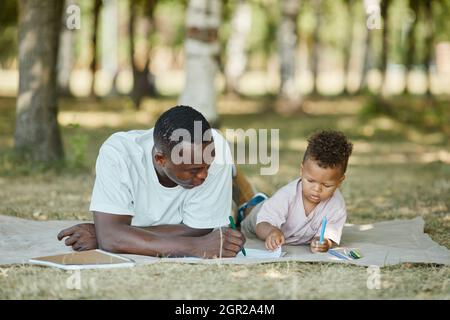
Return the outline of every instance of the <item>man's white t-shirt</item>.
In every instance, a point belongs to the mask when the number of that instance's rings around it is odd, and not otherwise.
[[[153,129],[115,133],[105,141],[100,149],[96,164],[96,177],[91,199],[90,210],[112,214],[132,216],[132,226],[151,226],[167,224],[184,224],[193,228],[214,228],[227,225],[232,203],[232,157],[227,141],[216,131],[212,129],[215,148],[215,158],[209,169],[207,178],[200,186],[189,189],[178,186],[172,188],[164,187],[159,183],[153,163],[151,154],[154,143],[153,138]]]

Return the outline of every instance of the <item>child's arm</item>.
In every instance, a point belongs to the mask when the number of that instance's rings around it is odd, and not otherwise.
[[[280,231],[278,228],[272,225],[267,222],[261,222],[256,225],[256,234],[260,240],[265,240],[270,233],[274,231]]]
[[[256,234],[261,240],[265,240],[265,244],[266,248],[270,250],[274,250],[281,246],[281,245],[285,243],[284,233],[278,228],[266,222],[261,222],[256,225]]]
[[[347,216],[345,207],[335,210],[331,211],[328,217],[328,223],[327,223],[324,235],[324,239],[326,239],[328,243],[330,248],[339,245],[342,233]],[[316,233],[315,237],[320,237],[321,230],[319,228]]]
[[[265,201],[257,214],[255,232],[259,239],[265,240],[266,249],[272,250],[276,249],[286,242],[283,232],[281,230],[281,226],[286,222],[289,211],[289,204],[291,200],[291,194],[287,187],[284,187],[279,190],[270,198]]]

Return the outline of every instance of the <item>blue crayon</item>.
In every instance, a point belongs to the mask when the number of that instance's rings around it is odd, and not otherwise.
[[[327,220],[326,215],[323,219],[322,223],[322,227],[320,235],[320,243],[322,244],[324,241],[324,235],[327,222]]]

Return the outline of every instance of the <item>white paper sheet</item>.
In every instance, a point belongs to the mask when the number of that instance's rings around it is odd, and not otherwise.
[[[246,256],[243,255],[242,251],[238,253],[237,257],[244,258],[259,258],[257,259],[266,258],[279,258],[283,256],[284,254],[282,251],[281,247],[280,247],[273,251],[256,249],[248,248],[245,249],[246,253]]]

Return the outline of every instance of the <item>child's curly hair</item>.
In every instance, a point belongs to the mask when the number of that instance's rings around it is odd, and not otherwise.
[[[308,145],[304,155],[303,162],[308,159],[312,159],[316,161],[320,167],[327,168],[341,167],[343,174],[346,171],[349,158],[353,149],[353,145],[342,132],[331,130],[325,130],[312,134],[308,139]]]

